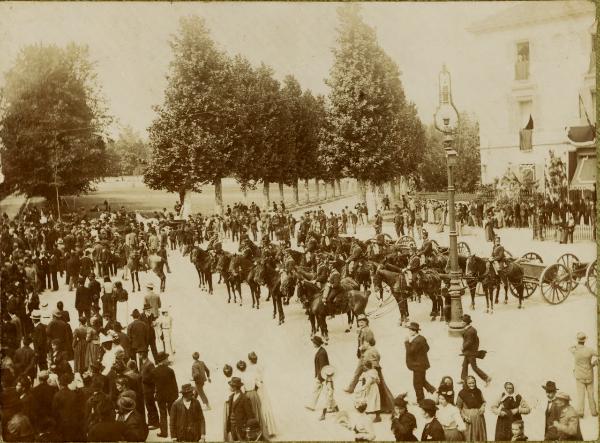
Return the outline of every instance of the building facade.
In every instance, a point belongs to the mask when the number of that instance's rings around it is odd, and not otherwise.
[[[540,192],[545,188],[545,168],[551,151],[565,162],[570,184],[578,171],[577,162],[595,160],[594,139],[573,144],[568,135],[568,128],[586,128],[595,127],[596,116],[595,47],[596,28],[594,3],[585,1],[554,1],[546,2],[526,1],[517,4],[500,13],[473,24],[468,29],[476,38],[476,44],[482,63],[474,68],[485,87],[481,89],[476,111],[480,125],[481,180],[485,184],[492,183],[509,172],[522,179],[527,175],[538,182]],[[589,177],[583,177],[583,182],[590,183],[588,188],[593,191]],[[587,167],[579,167],[589,175],[589,163]]]

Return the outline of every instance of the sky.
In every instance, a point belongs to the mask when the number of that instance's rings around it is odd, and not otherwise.
[[[335,45],[338,3],[270,2],[175,3],[141,2],[128,3],[98,2],[89,3],[35,2],[27,3],[5,2],[0,4],[0,85],[4,84],[4,74],[13,64],[22,46],[37,43],[65,45],[70,42],[88,45],[92,60],[96,62],[99,80],[110,111],[117,121],[113,131],[117,133],[119,126],[129,125],[144,137],[155,115],[152,107],[162,103],[171,54],[168,41],[177,30],[180,17],[196,13],[204,18],[217,45],[231,55],[242,54],[256,65],[263,61],[274,69],[276,78],[282,80],[286,74],[293,74],[304,88],[319,94],[328,94],[328,88],[324,82],[333,63],[332,49]],[[477,61],[470,50],[476,37],[465,29],[469,24],[512,6],[514,2],[443,2],[439,3],[399,2],[395,3],[363,3],[362,12],[364,21],[375,28],[380,45],[399,66],[406,97],[415,103],[423,123],[430,123],[437,104],[437,80],[442,64],[446,64],[452,76],[453,98],[459,111],[473,112],[477,79],[472,68]]]

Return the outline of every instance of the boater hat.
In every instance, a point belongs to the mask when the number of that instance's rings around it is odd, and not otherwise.
[[[315,336],[311,338],[311,341],[318,346],[320,346],[324,343],[322,338],[319,336],[315,335]]]

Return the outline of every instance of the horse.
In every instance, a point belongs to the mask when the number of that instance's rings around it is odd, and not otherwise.
[[[311,324],[311,339],[319,330],[325,341],[328,341],[328,330],[326,320],[326,316],[323,312],[316,315],[312,310],[312,305],[315,298],[320,296],[321,288],[317,284],[305,279],[299,279],[297,286],[297,293]]]
[[[518,307],[519,309],[523,308],[523,296],[524,288],[523,277],[524,273],[522,268],[513,260],[506,263],[505,267],[498,272],[497,273],[492,263],[489,263],[486,274],[490,274],[490,278],[496,281],[502,281],[506,292],[508,291],[508,285],[512,285],[516,292],[519,303]],[[497,303],[500,286],[498,283],[496,289],[495,303]],[[507,301],[507,296],[505,293],[505,304]],[[474,255],[470,258],[473,259]]]
[[[494,302],[493,298],[494,290],[497,286],[499,289],[499,280],[487,270],[491,263],[484,259],[473,255],[468,257],[466,267],[466,275],[470,282],[474,281],[475,285],[479,282],[481,282],[486,300],[486,313],[493,313],[494,309]],[[472,298],[472,307],[474,307],[474,301]]]
[[[381,265],[377,269],[375,276],[388,285],[395,300],[396,300],[400,314],[400,325],[402,325],[409,322],[408,298],[410,297],[410,287],[403,273],[394,272],[385,269],[385,265]]]
[[[196,246],[191,249],[190,256],[190,261],[195,265],[199,278],[199,289],[206,290],[207,285],[209,295],[213,294],[212,274],[213,270],[213,258],[208,251]]]
[[[347,277],[342,279],[340,284],[343,289],[343,294],[346,298],[345,302],[342,306],[342,311],[339,313],[346,313],[348,320],[348,325],[345,331],[347,334],[351,330],[355,319],[360,315],[364,314],[370,293],[370,291],[363,292],[358,290],[356,285],[353,289],[345,289],[356,283]],[[325,293],[329,290],[329,283],[326,283],[323,288],[318,297],[314,297],[311,308],[314,315],[336,315],[335,311],[332,312],[330,307],[325,305],[323,298]]]
[[[235,293],[231,276],[229,269],[232,254],[228,252],[222,251],[217,257],[216,269],[220,276],[220,280],[222,280],[226,286],[228,294],[228,303],[232,302],[231,301],[231,295],[233,292],[234,299],[234,303],[237,303],[236,293]]]
[[[254,281],[261,286],[267,286],[270,295],[273,302],[273,319],[275,319],[278,314],[279,325],[283,324],[285,320],[285,315],[283,310],[282,301],[284,294],[282,293],[281,286],[282,282],[280,273],[278,273],[270,259],[263,258],[258,260],[253,270],[254,276]]]
[[[232,287],[234,292],[237,290],[240,297],[240,306],[242,306],[243,300],[242,302],[241,283],[246,282],[250,289],[252,300],[252,307],[259,308],[260,290],[260,286],[255,281],[251,272],[253,269],[254,265],[253,261],[244,255],[234,254],[231,258],[229,268],[229,272],[231,276]]]

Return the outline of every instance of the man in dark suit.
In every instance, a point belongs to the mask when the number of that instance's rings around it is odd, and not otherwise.
[[[308,409],[314,411],[319,397],[324,387],[324,383],[325,381],[321,373],[323,367],[329,365],[329,361],[327,352],[323,346],[323,339],[319,336],[314,336],[311,340],[317,350],[314,359],[314,371],[315,383],[312,400],[310,404],[305,407]]]
[[[148,350],[140,352],[140,372],[142,379],[143,396],[147,413],[149,429],[157,429],[159,425],[159,418],[155,400],[155,384],[152,376],[155,369],[154,364],[148,358]]]
[[[52,417],[52,404],[54,396],[58,389],[54,386],[49,385],[48,382],[49,376],[48,371],[42,370],[38,375],[39,384],[31,389],[31,393],[33,397],[34,413],[34,423],[40,423],[44,420]]]
[[[139,368],[142,368],[141,359],[141,353],[147,352],[149,343],[149,335],[148,326],[145,322],[141,320],[139,311],[136,308],[131,315],[134,320],[127,326],[127,335],[129,339],[129,344],[131,355],[130,357],[136,359]]]
[[[435,388],[426,379],[426,372],[430,365],[427,354],[429,349],[427,341],[424,337],[419,334],[420,328],[419,324],[415,322],[411,322],[408,327],[409,329],[409,336],[405,339],[406,357],[406,362],[407,368],[413,372],[413,385],[416,395],[417,401],[419,402],[424,399],[424,389],[431,393],[435,392]]]
[[[69,349],[72,349],[72,332],[70,331],[70,327],[62,318],[60,311],[56,310],[53,313],[53,318],[48,324],[46,329],[48,342],[52,342],[54,340],[58,340],[60,343],[60,349],[68,353],[69,355]]]
[[[125,396],[121,396],[117,401],[118,412],[117,421],[124,423],[125,427],[124,433],[125,441],[132,442],[146,441],[148,434],[148,428],[143,417],[136,408],[136,401],[129,397]]]
[[[477,357],[479,354],[479,340],[476,329],[471,325],[472,321],[471,317],[466,314],[461,318],[466,324],[463,334],[462,354],[464,357],[462,366],[461,379],[464,381],[468,375],[468,366],[470,365],[473,370],[486,384],[487,387],[492,379],[483,371],[477,366]]]
[[[157,359],[158,353],[156,345],[156,332],[153,324],[157,317],[152,313],[152,309],[150,305],[145,303],[143,308],[143,312],[140,316],[140,320],[144,322],[147,326],[148,334],[148,342],[154,361],[158,360]]]
[[[232,441],[242,441],[246,439],[246,435],[245,430],[248,420],[255,418],[250,401],[241,390],[243,384],[240,378],[236,377],[232,377],[229,383],[232,392],[226,404],[225,419],[226,419],[224,439],[227,441],[230,433]]]
[[[35,379],[37,371],[36,357],[36,353],[30,346],[32,341],[29,335],[24,336],[22,341],[23,343],[22,347],[16,350],[13,358],[16,375],[24,375],[29,377],[32,382]]]
[[[89,288],[85,287],[85,278],[78,277],[78,285],[76,289],[75,298],[75,307],[79,314],[79,318],[84,316],[89,319],[91,314],[91,309],[93,300],[90,292]]]
[[[181,389],[182,397],[176,400],[172,405],[170,412],[170,422],[171,436],[173,440],[185,442],[193,442],[204,441],[206,433],[206,427],[205,420],[200,403],[194,396],[194,390],[191,384],[184,384]]]
[[[174,371],[169,366],[168,354],[163,352],[159,352],[156,361],[157,365],[152,374],[152,379],[155,385],[156,401],[158,405],[160,418],[160,433],[157,435],[162,438],[168,437],[168,415],[173,403],[178,397],[179,391]]]
[[[546,393],[547,400],[547,404],[545,408],[545,432],[544,441],[553,441],[558,439],[558,430],[553,426],[554,421],[558,420],[561,414],[561,410],[555,401],[557,390],[556,383],[552,381],[548,381],[542,387]]]

